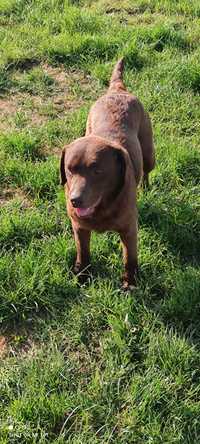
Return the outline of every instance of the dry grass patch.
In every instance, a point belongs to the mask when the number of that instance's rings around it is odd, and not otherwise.
[[[10,187],[11,188],[7,188],[0,190],[0,208],[4,207],[8,205],[12,205],[14,201],[18,202],[20,205],[20,207],[24,209],[33,207],[32,206],[32,203],[29,197],[24,193],[22,189],[18,188],[14,188]]]
[[[49,120],[53,120],[57,118],[64,118],[68,113],[76,110],[80,107],[94,94],[94,90],[90,76],[80,71],[66,71],[63,66],[59,67],[53,67],[47,64],[43,64],[40,68],[33,68],[32,74],[18,71],[14,73],[12,78],[14,86],[9,91],[0,98],[0,110],[1,116],[0,127],[0,131],[4,132],[8,130],[20,129],[28,126],[33,127],[41,126]],[[41,85],[34,89],[32,83],[35,85],[37,74],[41,76],[41,71],[44,78],[52,79],[53,87],[48,91]]]

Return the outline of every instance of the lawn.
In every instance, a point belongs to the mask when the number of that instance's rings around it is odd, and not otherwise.
[[[200,160],[200,5],[198,0],[120,0],[0,0],[0,303],[0,444],[112,444],[200,444]],[[106,89],[113,66],[123,54],[126,62],[125,83],[142,101],[152,117],[156,150],[157,165],[151,176],[150,192],[140,190],[138,195],[140,280],[137,290],[126,295],[120,291],[122,260],[118,236],[112,233],[94,234],[92,240],[92,276],[90,282],[80,287],[72,272],[75,250],[70,223],[66,215],[64,192],[59,183],[59,156],[63,145],[84,134],[87,113],[91,105]]]

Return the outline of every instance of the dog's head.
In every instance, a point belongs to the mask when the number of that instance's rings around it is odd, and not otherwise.
[[[121,147],[95,136],[89,136],[78,139],[62,150],[61,162],[60,164],[61,182],[64,186],[67,182],[68,192],[68,197],[78,217],[90,217],[96,213],[100,207],[104,207],[111,204],[116,198],[124,186],[125,180],[128,153]]]

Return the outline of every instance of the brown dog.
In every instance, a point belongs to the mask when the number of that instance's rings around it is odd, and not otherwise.
[[[71,220],[75,238],[77,253],[75,268],[75,273],[83,273],[90,263],[90,237],[92,229],[101,232],[109,230],[118,232],[122,241],[125,270],[123,282],[124,289],[134,285],[138,267],[137,252],[137,223],[136,190],[142,176],[144,184],[148,186],[148,173],[154,168],[155,159],[150,118],[137,98],[126,91],[122,81],[123,58],[117,64],[113,72],[108,92],[96,102],[90,110],[85,137],[79,138],[63,149],[60,163],[61,181],[65,188],[67,199],[67,209]]]

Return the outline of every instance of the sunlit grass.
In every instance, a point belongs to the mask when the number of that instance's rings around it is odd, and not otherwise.
[[[200,135],[199,80],[199,2],[146,0],[128,1],[109,0],[87,1],[41,1],[3,0],[0,5],[0,100],[2,117],[0,124],[0,316],[1,325],[0,344],[0,415],[0,444],[66,444],[126,443],[135,444],[195,444],[200,442],[200,373],[199,331],[200,259],[200,163],[199,140]],[[130,91],[139,96],[152,117],[157,161],[156,169],[151,176],[151,188],[148,193],[140,190],[138,195],[140,280],[134,292],[126,295],[120,292],[122,268],[121,249],[116,233],[93,234],[91,244],[92,262],[90,282],[80,288],[72,272],[75,250],[71,227],[66,214],[64,193],[59,183],[59,152],[63,145],[84,134],[88,111],[92,102],[105,91],[115,61],[124,54],[126,63],[125,82]]]

